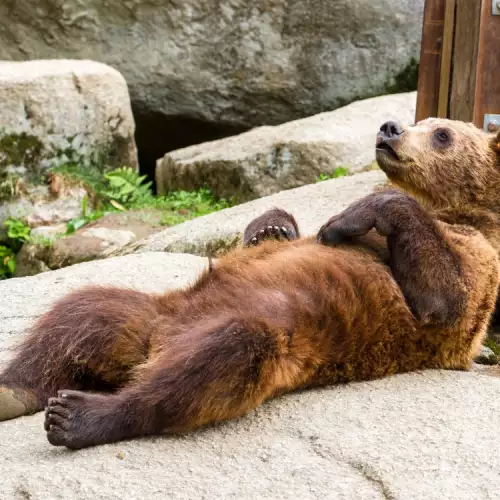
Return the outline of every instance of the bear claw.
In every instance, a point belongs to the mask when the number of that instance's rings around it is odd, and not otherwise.
[[[290,234],[289,230],[285,227],[275,226],[269,226],[265,229],[260,230],[255,236],[251,238],[250,242],[252,245],[256,245],[261,242],[265,239],[269,239],[280,240],[284,238],[289,240],[289,234]]]
[[[266,240],[272,240],[281,241],[285,240],[290,241],[297,239],[299,235],[298,227],[292,215],[280,209],[273,209],[266,212],[261,216],[250,223],[247,227],[244,234],[243,242],[245,246],[250,245],[257,245]]]

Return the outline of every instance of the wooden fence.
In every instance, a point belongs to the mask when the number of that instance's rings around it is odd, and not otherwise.
[[[500,0],[427,0],[425,7],[419,73],[416,121],[429,117],[441,117],[473,122],[479,127],[492,131],[500,127]]]

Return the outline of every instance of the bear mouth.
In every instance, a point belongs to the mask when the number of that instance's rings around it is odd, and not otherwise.
[[[386,154],[394,160],[399,161],[400,159],[396,152],[393,148],[388,142],[384,141],[381,141],[377,144],[376,149],[377,153],[382,153]]]

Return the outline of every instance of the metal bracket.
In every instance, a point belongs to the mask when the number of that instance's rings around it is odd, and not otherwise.
[[[492,14],[500,16],[500,1],[498,0],[492,0]]]
[[[500,129],[500,114],[485,114],[484,117],[483,127],[485,132],[495,132]]]

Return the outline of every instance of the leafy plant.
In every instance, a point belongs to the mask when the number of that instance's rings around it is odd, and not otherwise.
[[[68,235],[73,233],[90,222],[98,219],[105,215],[106,212],[99,211],[89,212],[88,209],[88,205],[87,196],[85,196],[82,201],[82,216],[74,218],[67,222],[67,227],[66,234]]]
[[[152,182],[146,182],[147,177],[128,167],[119,168],[106,173],[106,162],[99,160],[84,165],[64,150],[65,161],[52,168],[51,172],[61,177],[63,181],[70,185],[83,186],[93,201],[92,205],[95,209],[90,208],[87,196],[82,200],[81,215],[69,221],[66,227],[66,233],[57,237],[63,237],[73,233],[90,222],[98,219],[111,212],[144,209],[148,212],[152,209],[153,213],[162,215],[161,224],[170,226],[232,206],[234,200],[217,199],[209,189],[201,189],[193,192],[183,191],[176,191],[160,197],[153,195],[151,188]],[[6,246],[0,246],[0,279],[10,278],[16,270],[16,255],[24,243],[29,242],[37,245],[51,246],[54,240],[41,237],[32,237],[30,227],[20,219],[12,218],[5,222],[8,238]],[[4,187],[7,195],[11,195],[15,187],[11,178],[7,186],[0,183],[0,196]]]
[[[176,191],[160,197],[154,196],[151,189],[152,182],[146,182],[147,176],[141,174],[129,167],[122,167],[111,171],[105,174],[100,173],[100,167],[92,166],[88,169],[80,168],[76,165],[66,164],[51,170],[72,180],[82,183],[93,192],[99,210],[93,211],[88,210],[86,197],[82,203],[82,215],[73,219],[67,223],[67,234],[71,234],[92,221],[98,219],[107,213],[132,209],[152,209],[164,212],[161,223],[168,226],[175,225],[193,218],[226,208],[232,205],[232,201],[221,199],[216,199],[208,189],[202,189],[193,192],[181,191]]]
[[[10,218],[4,222],[4,225],[7,229],[7,235],[9,239],[9,246],[13,251],[17,253],[21,247],[25,242],[29,241],[30,235],[31,230],[29,226],[19,219],[14,218]]]
[[[10,218],[3,223],[7,228],[7,234],[9,238],[23,242],[25,242],[29,240],[31,230],[29,226],[19,219],[14,218]]]
[[[152,182],[143,183],[148,176],[141,176],[130,167],[123,167],[114,170],[104,176],[110,186],[101,193],[108,198],[108,199],[128,208],[134,205],[141,204],[152,201],[153,196],[151,190]],[[115,208],[121,208],[115,204]]]
[[[162,224],[170,226],[178,224],[187,220],[227,208],[231,206],[231,202],[225,199],[216,199],[208,189],[204,188],[194,192],[180,191],[173,192],[158,200],[158,205],[166,212],[161,222]]]
[[[12,249],[2,245],[0,245],[0,280],[8,278],[12,276],[15,271],[16,267],[16,256]]]
[[[5,279],[11,277],[15,271],[16,267],[16,255],[24,243],[30,241],[30,234],[31,230],[29,226],[25,224],[22,220],[14,218],[10,218],[3,223],[7,230],[8,241],[7,245],[0,245],[0,279]]]
[[[95,164],[84,166],[77,163],[67,162],[51,169],[50,172],[61,176],[70,184],[82,185],[87,191],[94,193],[98,193],[106,188],[106,184],[103,172],[103,166]]]
[[[324,181],[327,180],[341,177],[350,175],[349,174],[349,168],[340,166],[333,169],[330,174],[326,173],[320,173],[320,175],[316,178],[316,182]]]
[[[169,226],[169,227],[177,225],[182,223],[189,219],[190,218],[185,215],[184,215],[176,213],[166,213],[163,217],[160,222],[161,225]]]

